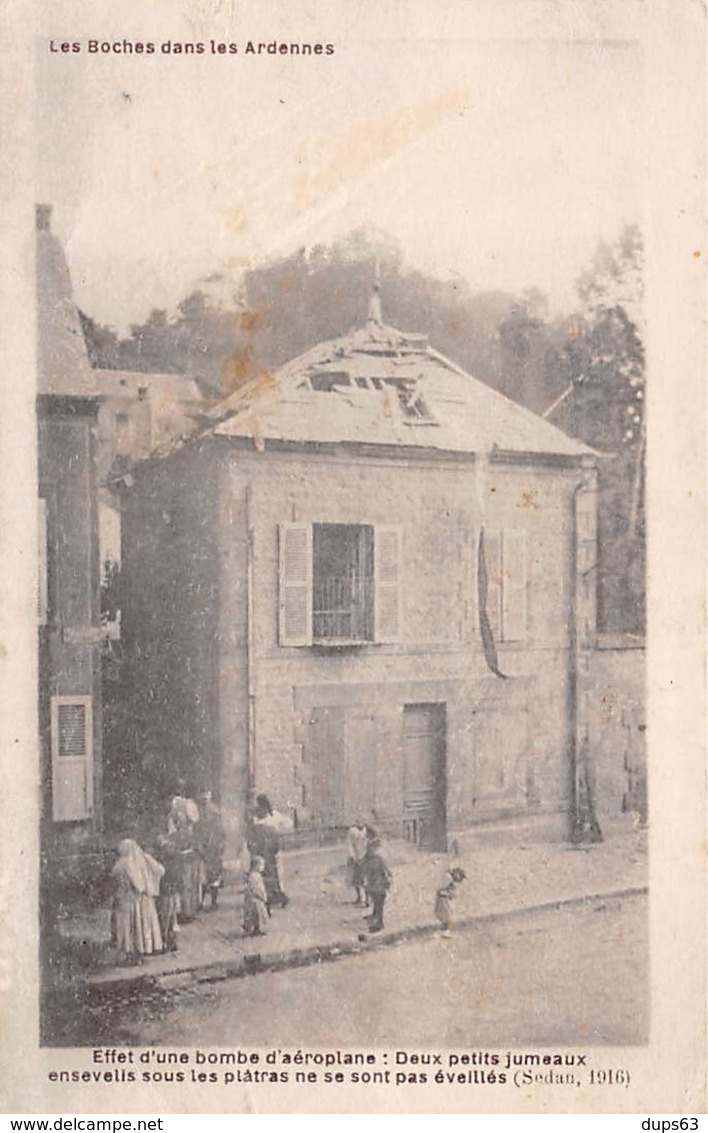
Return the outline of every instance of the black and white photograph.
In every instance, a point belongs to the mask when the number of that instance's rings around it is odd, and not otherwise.
[[[649,762],[653,693],[647,677],[648,549],[653,536],[647,470],[659,460],[646,408],[665,374],[647,363],[654,307],[647,305],[651,177],[646,57],[636,5],[562,5],[558,22],[500,24],[484,5],[448,2],[435,19],[418,4],[282,11],[215,0],[177,8],[44,12],[35,48],[35,180],[32,207],[36,300],[36,611],[38,1044],[46,1054],[111,1051],[126,1084],[151,1080],[164,1109],[187,1049],[223,1084],[348,1081],[385,1087],[432,1086],[437,1067],[462,1073],[489,1107],[498,1089],[524,1086],[527,1109],[548,1089],[558,1109],[617,1107],[591,1087],[630,1085],[631,1057],[655,1037],[651,988],[654,814],[664,804]],[[240,1067],[232,1052],[261,1051],[258,1072]]]

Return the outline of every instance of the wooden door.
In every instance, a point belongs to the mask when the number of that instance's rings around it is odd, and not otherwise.
[[[434,850],[446,850],[446,707],[443,703],[405,705],[403,727],[404,751],[404,828],[408,837],[423,848]]]
[[[345,822],[343,801],[344,729],[344,709],[340,706],[312,708],[308,741],[308,753],[311,764],[311,785],[309,805],[315,826],[321,828],[339,827]]]

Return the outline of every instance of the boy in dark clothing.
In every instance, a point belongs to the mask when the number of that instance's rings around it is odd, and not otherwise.
[[[367,893],[371,898],[373,906],[373,911],[367,919],[369,920],[369,932],[373,933],[381,931],[384,926],[383,913],[387,893],[392,881],[392,875],[380,849],[380,838],[374,837],[369,842],[366,855],[363,861],[365,885]]]
[[[160,893],[156,900],[156,905],[163,943],[164,952],[176,951],[178,947],[177,937],[179,932],[178,917],[181,876],[181,862],[180,853],[175,834],[161,837],[158,841],[155,851],[155,857],[163,866],[165,871],[160,881]]]

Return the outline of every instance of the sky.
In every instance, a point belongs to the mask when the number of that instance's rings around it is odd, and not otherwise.
[[[148,15],[126,4],[120,24],[108,8],[90,24],[71,5],[42,20],[37,52],[37,199],[54,205],[54,227],[65,245],[79,305],[93,317],[122,331],[157,307],[172,309],[206,276],[223,272],[228,299],[244,268],[369,226],[385,231],[401,244],[406,264],[442,277],[461,275],[474,290],[541,288],[557,312],[574,307],[574,282],[591,258],[599,238],[614,240],[625,222],[642,222],[643,179],[642,58],[637,43],[604,27],[503,25],[485,39],[466,0],[448,0],[433,23],[412,4],[418,18],[402,20],[400,2],[381,9],[388,18],[354,20],[340,8],[297,6],[300,21],[264,14],[247,25],[229,1],[195,2],[179,20],[160,4]],[[88,38],[207,41],[212,37],[238,42],[239,54],[207,57],[87,55]],[[246,57],[242,50],[248,40],[334,42],[335,54],[321,57]],[[50,39],[79,41],[82,51],[65,55],[49,51]],[[378,10],[366,0],[359,13]]]

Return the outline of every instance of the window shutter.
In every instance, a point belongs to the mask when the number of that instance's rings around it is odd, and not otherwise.
[[[487,606],[487,613],[494,638],[498,641],[501,637],[502,581],[502,560],[501,531],[493,529],[485,529],[484,534],[485,555],[488,577]]]
[[[279,642],[285,646],[304,646],[312,643],[312,528],[310,524],[282,524],[279,530],[280,574],[279,585]]]
[[[38,512],[37,521],[38,525],[37,578],[37,620],[39,625],[46,625],[48,612],[48,579],[47,556],[47,521],[46,500],[40,497],[38,501]]]
[[[527,632],[527,585],[528,577],[526,532],[518,530],[503,531],[501,544],[502,556],[502,640],[508,642],[525,640]]]
[[[91,698],[87,696],[76,697],[58,696],[51,698],[52,799],[53,803],[53,817],[55,821],[78,821],[90,818],[92,810],[93,778],[93,731]]]
[[[374,547],[375,593],[374,615],[375,625],[375,641],[380,642],[396,643],[401,639],[401,545],[402,539],[401,528],[396,526],[377,526],[375,530]]]

